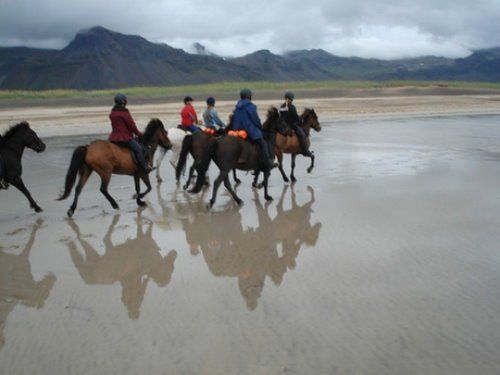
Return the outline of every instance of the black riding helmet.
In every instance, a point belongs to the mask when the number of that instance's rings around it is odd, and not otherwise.
[[[252,93],[250,89],[246,88],[245,88],[240,91],[240,98],[242,99],[246,99],[251,100],[252,98]]]
[[[215,104],[215,99],[212,97],[208,97],[206,100],[206,104],[212,106],[216,105]]]
[[[184,104],[188,104],[186,103],[190,102],[194,101],[192,97],[188,96],[187,95],[184,99]]]
[[[289,99],[293,101],[294,99],[294,93],[290,91],[288,91],[284,94],[284,98],[287,99]]]
[[[114,99],[115,105],[119,105],[124,106],[127,104],[127,97],[123,94],[119,93],[115,95]]]

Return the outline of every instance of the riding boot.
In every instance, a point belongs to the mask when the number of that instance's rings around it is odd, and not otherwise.
[[[297,136],[302,155],[310,157],[312,157],[312,152],[310,151],[306,141],[307,137],[304,131],[301,127],[297,126],[294,129]]]
[[[271,169],[277,166],[277,164],[275,164],[273,158],[272,160],[269,153],[269,149],[266,141],[262,138],[256,140],[256,144],[258,145],[260,153],[261,159],[266,169]]]
[[[132,140],[126,143],[129,148],[133,151],[137,161],[139,167],[143,173],[148,174],[152,169],[146,162],[142,148],[140,144],[134,140]]]

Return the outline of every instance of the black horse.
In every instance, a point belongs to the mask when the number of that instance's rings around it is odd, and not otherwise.
[[[219,138],[215,142],[208,144],[203,153],[203,158],[200,164],[196,184],[192,191],[196,193],[200,191],[203,186],[205,180],[205,176],[211,160],[213,160],[219,168],[220,172],[213,185],[213,190],[212,197],[207,208],[211,208],[215,202],[218,189],[221,183],[226,187],[237,204],[241,204],[242,200],[237,196],[230,183],[228,175],[233,169],[237,169],[256,172],[264,171],[264,196],[266,200],[272,200],[272,198],[268,193],[268,179],[270,174],[270,170],[263,167],[263,163],[258,151],[257,146],[253,143],[234,136],[227,135]],[[275,107],[271,107],[268,111],[266,120],[263,125],[263,130],[264,138],[269,148],[270,155],[274,158],[274,154],[276,135],[277,131],[285,131],[280,128],[284,125],[279,116],[279,112]]]
[[[4,135],[0,137],[0,163],[2,163],[3,176],[7,183],[10,183],[23,193],[29,201],[31,207],[37,212],[43,211],[34,200],[23,182],[21,177],[22,173],[21,159],[26,146],[38,153],[43,152],[47,148],[34,131],[30,127],[28,122],[24,121],[11,127]]]

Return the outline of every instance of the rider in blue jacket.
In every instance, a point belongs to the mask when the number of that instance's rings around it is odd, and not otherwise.
[[[256,143],[259,149],[262,160],[266,169],[270,169],[276,166],[271,158],[268,143],[263,139],[262,126],[258,113],[256,105],[251,102],[252,96],[252,92],[248,89],[243,89],[240,93],[240,99],[236,105],[233,115],[232,122],[232,126],[233,130],[245,130],[247,133],[249,138]]]

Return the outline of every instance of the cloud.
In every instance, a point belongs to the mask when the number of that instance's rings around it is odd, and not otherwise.
[[[0,44],[60,48],[67,44],[78,30],[100,25],[122,33],[141,35],[151,41],[164,42],[186,49],[194,42],[200,42],[213,52],[226,56],[236,56],[252,52],[259,49],[268,49],[277,53],[297,49],[322,48],[339,55],[385,58],[393,58],[432,54],[450,57],[466,56],[470,50],[500,45],[500,3],[496,0],[478,0],[473,5],[467,0],[422,0],[418,2],[407,0],[380,0],[376,2],[356,0],[286,0],[255,0],[251,2],[213,0],[209,2],[198,0],[146,0],[138,1],[120,0],[74,0],[70,2],[59,0],[0,0]]]

